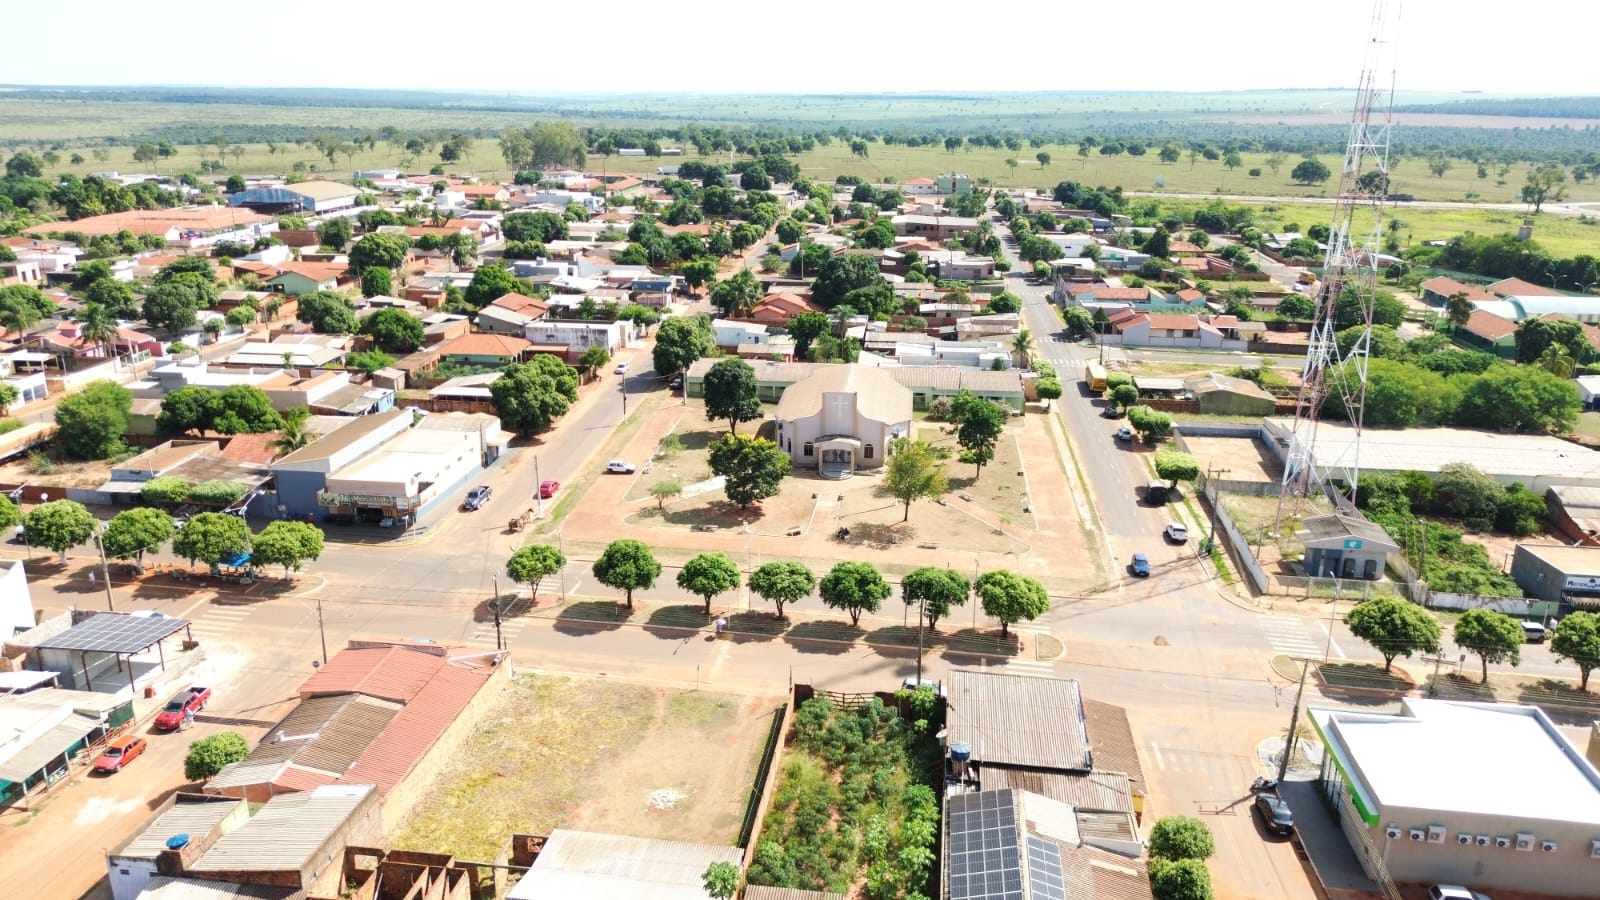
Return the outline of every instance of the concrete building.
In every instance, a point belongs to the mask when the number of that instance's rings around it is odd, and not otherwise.
[[[574,362],[591,346],[602,346],[613,355],[636,335],[637,326],[628,321],[599,322],[593,321],[558,321],[541,319],[525,325],[523,338],[536,345],[549,345],[565,347],[565,361]]]
[[[1398,551],[1399,547],[1381,526],[1356,517],[1338,514],[1311,517],[1303,520],[1303,529],[1296,535],[1305,548],[1304,564],[1308,574],[1317,577],[1359,578],[1375,580],[1384,574],[1388,554]]]
[[[1198,401],[1200,414],[1248,415],[1271,415],[1276,405],[1275,398],[1253,381],[1212,373],[1183,380],[1184,390]]]
[[[372,785],[330,784],[302,792],[274,797],[240,827],[222,836],[191,861],[180,850],[178,863],[182,876],[197,880],[263,887],[287,887],[311,896],[332,896],[339,893],[345,847],[377,847],[383,835],[377,792]]]
[[[313,443],[271,464],[277,487],[278,514],[293,519],[343,517],[355,520],[413,524],[435,510],[452,506],[465,483],[496,459],[512,435],[502,430],[497,416],[453,413],[430,415],[413,424],[413,415],[402,409],[340,421],[337,428]]]
[[[1404,698],[1398,715],[1314,708],[1307,712],[1326,749],[1318,785],[1367,874],[1376,880],[1380,863],[1395,882],[1450,883],[1554,896],[1593,897],[1600,857],[1600,775],[1538,707]],[[1485,773],[1486,760],[1513,761],[1518,774]]]
[[[131,696],[46,687],[17,694],[0,695],[0,808],[8,807],[31,791],[53,783],[67,774],[73,755],[102,741],[111,730],[133,720]],[[53,676],[49,673],[3,673],[28,678],[23,687],[32,687]]]
[[[918,237],[941,241],[977,231],[980,222],[977,218],[939,215],[901,214],[892,217],[891,222],[898,236]]]
[[[882,368],[855,364],[823,367],[785,390],[777,408],[776,444],[788,452],[795,467],[816,468],[824,478],[847,478],[858,469],[877,469],[883,465],[893,441],[910,434],[912,404],[911,391],[898,383]]]
[[[135,210],[85,218],[66,223],[59,222],[37,225],[25,230],[25,234],[41,236],[68,230],[88,236],[115,235],[126,230],[138,235],[160,235],[168,247],[201,248],[225,242],[252,244],[257,240],[271,235],[279,229],[275,218],[240,208],[217,206],[193,206],[179,208],[152,210]]]
[[[117,847],[106,852],[108,883],[114,900],[137,900],[151,880],[158,875],[158,860],[165,854],[176,858],[179,850],[194,847],[193,853],[208,848],[218,839],[242,826],[249,817],[249,805],[240,799],[179,792],[170,797],[138,833]],[[168,846],[179,834],[188,839],[180,849]]]
[[[314,180],[280,186],[255,188],[229,195],[229,206],[242,207],[273,215],[280,215],[292,213],[317,214],[354,208],[362,190],[353,186],[325,180]]]
[[[1600,547],[1520,543],[1514,549],[1510,574],[1528,597],[1567,608],[1595,611],[1600,610]]]
[[[1026,399],[1020,372],[970,369],[944,365],[886,365],[879,367],[898,383],[912,391],[913,410],[923,410],[933,399],[944,396],[952,397],[965,390],[1021,413]],[[751,363],[756,372],[758,396],[765,402],[779,402],[788,387],[808,378],[819,370],[838,365],[801,362],[779,362],[754,359]],[[703,359],[692,364],[685,376],[685,390],[688,397],[702,397],[704,376],[718,360]]]
[[[23,562],[19,560],[0,560],[0,639],[34,628],[36,622],[36,615]]]
[[[742,864],[743,851],[737,847],[680,842],[558,829],[552,832],[530,868],[506,895],[507,900],[613,900],[617,898],[648,898],[652,900],[710,900],[702,875],[713,863],[726,863],[738,867]]]

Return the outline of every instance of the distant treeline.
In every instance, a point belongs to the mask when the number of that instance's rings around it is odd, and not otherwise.
[[[1503,99],[1473,99],[1427,104],[1412,104],[1396,106],[1396,111],[1422,113],[1587,119],[1600,119],[1600,96]]]

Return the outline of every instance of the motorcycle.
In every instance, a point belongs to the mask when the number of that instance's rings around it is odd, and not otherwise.
[[[1254,780],[1251,786],[1251,792],[1271,791],[1277,789],[1279,782],[1275,779],[1269,779],[1258,776]]]

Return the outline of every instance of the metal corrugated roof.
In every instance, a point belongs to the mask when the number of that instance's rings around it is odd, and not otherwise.
[[[440,669],[424,688],[394,716],[376,739],[369,742],[339,780],[348,783],[368,783],[377,785],[381,796],[405,777],[445,730],[454,722],[488,680],[494,669],[470,670],[447,666]]]
[[[405,703],[417,694],[446,662],[444,656],[435,654],[440,648],[431,645],[425,649],[387,645],[380,647],[349,648],[340,652],[301,686],[301,696],[355,692]]]
[[[226,767],[206,784],[207,790],[274,782],[285,769],[291,767],[328,774],[330,780],[343,775],[402,708],[400,704],[359,694],[342,694],[303,701],[261,740],[248,757]]]
[[[236,900],[290,900],[304,896],[304,892],[293,888],[246,885],[157,876],[151,878],[139,896],[143,900]]]
[[[111,855],[117,858],[153,859],[166,849],[166,842],[175,835],[186,834],[196,837],[208,834],[244,801],[237,798],[212,797],[187,799],[181,794],[170,807],[148,823],[140,833]]]
[[[349,818],[374,789],[369,785],[331,785],[308,792],[285,794],[273,797],[243,826],[218,840],[190,869],[195,872],[245,870],[281,871],[301,869],[307,861]]]
[[[0,779],[20,784],[37,774],[54,760],[101,726],[99,719],[74,712],[62,721],[38,736],[13,755],[0,762]]]
[[[959,669],[952,672],[948,700],[949,742],[964,741],[971,745],[973,761],[986,764],[1017,766],[1060,771],[1090,771],[1093,762],[1078,683],[1074,680]]]
[[[1126,774],[1109,772],[1092,772],[1084,774],[1036,772],[997,766],[983,768],[981,775],[982,786],[986,790],[1009,788],[1026,791],[1079,808],[1094,810],[1113,810],[1132,814],[1132,804],[1130,780]]]
[[[686,843],[559,829],[553,832],[528,873],[507,893],[507,900],[611,900],[620,896],[636,900],[708,900],[703,881],[703,873],[711,863],[724,862],[739,866],[743,851],[735,847]]]
[[[748,885],[742,894],[743,900],[846,900],[846,894],[777,887]]]

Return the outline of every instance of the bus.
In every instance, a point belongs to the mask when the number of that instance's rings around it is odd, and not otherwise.
[[[1106,388],[1106,368],[1098,362],[1089,362],[1086,367],[1085,378],[1093,392],[1103,392]]]

